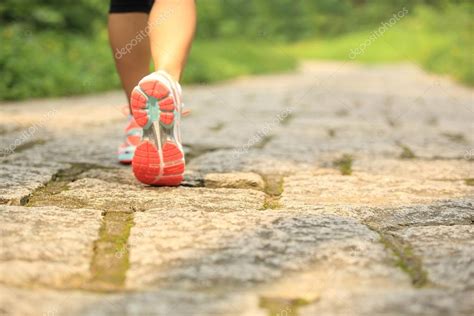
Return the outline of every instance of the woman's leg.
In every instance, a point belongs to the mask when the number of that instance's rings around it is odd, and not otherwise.
[[[180,78],[190,49],[195,30],[196,18],[195,0],[157,0],[153,5],[148,23],[152,56],[156,72],[144,77],[137,88],[133,90],[131,98],[131,107],[136,123],[143,128],[143,140],[137,147],[132,162],[132,169],[137,179],[145,184],[175,186],[182,182],[185,167],[184,152],[181,142],[180,123],[182,108],[181,88],[177,82]]]
[[[144,12],[115,13],[111,12],[108,19],[108,27],[110,44],[113,52],[116,67],[124,90],[127,96],[127,100],[130,100],[130,96],[133,89],[141,79],[149,73],[151,56],[148,37],[140,35],[147,28],[148,14]]]
[[[149,19],[150,35],[150,44],[155,70],[164,70],[173,77],[176,81],[180,80],[182,74],[195,32],[196,24],[196,11],[195,0],[156,0],[151,11]]]
[[[132,90],[138,84],[139,80],[149,72],[151,55],[149,44],[149,40],[145,33],[148,23],[148,18],[152,4],[152,0],[111,0],[108,23],[109,38],[117,70],[128,101],[129,103]],[[137,146],[140,142],[142,137],[142,129],[136,123],[134,119],[129,118],[125,130],[125,141],[119,146],[118,153],[118,161],[125,164],[131,163]]]

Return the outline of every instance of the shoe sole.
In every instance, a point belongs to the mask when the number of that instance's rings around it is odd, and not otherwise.
[[[140,82],[138,86],[132,91],[131,100],[131,105],[132,113],[137,124],[143,128],[144,139],[137,147],[132,162],[132,169],[137,179],[141,182],[149,185],[170,186],[178,186],[183,180],[183,176],[185,164],[184,157],[184,153],[181,145],[176,138],[173,131],[175,123],[179,114],[177,107],[174,100],[171,88],[159,80],[153,79],[148,79]]]

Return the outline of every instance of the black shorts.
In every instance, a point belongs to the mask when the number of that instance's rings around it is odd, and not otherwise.
[[[110,5],[109,13],[126,13],[139,12],[148,13],[150,12],[154,2],[154,0],[111,0]]]

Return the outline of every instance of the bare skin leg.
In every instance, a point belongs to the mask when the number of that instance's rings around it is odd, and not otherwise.
[[[109,41],[114,55],[115,64],[121,80],[122,86],[127,96],[127,100],[130,100],[130,96],[133,89],[141,79],[149,73],[151,56],[150,50],[149,37],[137,35],[147,28],[148,14],[144,13],[114,13],[109,15],[108,22]]]
[[[170,74],[176,81],[180,80],[191,46],[195,31],[196,25],[196,9],[195,0],[157,0],[153,5],[148,22],[150,27],[150,44],[155,70],[163,70]]]

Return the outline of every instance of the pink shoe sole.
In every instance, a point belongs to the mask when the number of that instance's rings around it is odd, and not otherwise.
[[[178,186],[183,180],[183,175],[185,167],[184,153],[180,145],[173,132],[174,125],[178,114],[178,110],[170,88],[160,80],[150,79],[141,82],[132,92],[131,101],[132,113],[136,121],[144,130],[144,140],[137,146],[132,162],[132,169],[137,179],[141,182],[149,185],[170,186]]]

